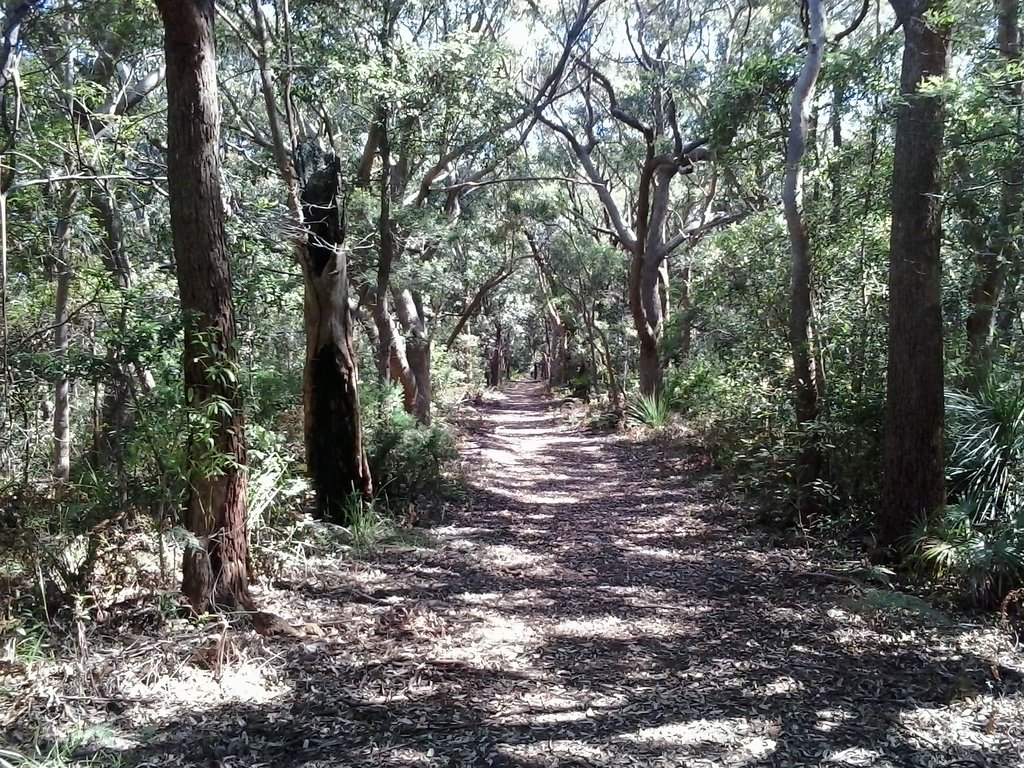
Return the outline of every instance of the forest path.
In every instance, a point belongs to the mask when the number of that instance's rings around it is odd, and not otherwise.
[[[431,531],[432,547],[385,547],[371,563],[330,574],[316,573],[291,589],[302,602],[282,606],[341,628],[336,636],[281,640],[274,666],[282,677],[282,693],[268,700],[207,711],[184,729],[162,729],[162,759],[209,759],[208,765],[593,767],[646,766],[1009,766],[1021,764],[1022,731],[1017,670],[1000,662],[996,646],[978,650],[991,635],[928,611],[873,613],[871,599],[890,594],[825,574],[807,551],[773,539],[721,496],[699,453],[676,452],[571,428],[537,385],[516,383],[501,403],[484,405],[470,423],[464,450],[470,469],[471,503]]]

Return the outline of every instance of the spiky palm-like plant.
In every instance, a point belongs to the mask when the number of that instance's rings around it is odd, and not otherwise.
[[[954,577],[975,602],[990,606],[1024,581],[1024,382],[1000,382],[990,377],[976,392],[947,392],[947,417],[951,448],[949,464],[949,487],[952,503],[929,520],[922,520],[914,534],[915,548],[920,559],[940,575]]]
[[[648,395],[639,394],[629,398],[626,407],[626,413],[629,420],[635,424],[645,425],[655,428],[662,428],[667,426],[671,417],[672,403],[671,395],[664,389],[656,394]]]

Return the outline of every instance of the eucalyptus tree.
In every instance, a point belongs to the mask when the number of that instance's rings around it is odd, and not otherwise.
[[[1021,276],[1020,241],[1021,210],[1024,199],[1024,138],[1017,128],[1024,99],[1024,83],[1020,75],[1020,9],[1017,0],[999,0],[994,4],[995,56],[980,54],[975,77],[961,85],[964,103],[956,116],[952,141],[959,147],[953,169],[959,182],[952,191],[952,203],[960,217],[964,245],[972,252],[973,270],[968,291],[968,309],[965,325],[967,340],[966,365],[968,386],[977,390],[987,378],[997,357],[994,331],[1001,313],[1004,343],[1013,297]],[[980,50],[988,53],[987,40],[991,24],[984,24]]]
[[[378,6],[344,5],[345,35],[338,33],[339,9],[312,2],[240,3],[220,9],[235,38],[257,64],[258,77],[252,89],[229,95],[239,136],[256,149],[268,151],[284,184],[289,218],[298,226],[304,216],[292,156],[310,135],[335,148],[348,199],[346,222],[348,280],[353,293],[373,318],[379,374],[402,385],[407,409],[425,424],[430,421],[430,287],[443,272],[450,230],[478,186],[524,141],[537,108],[552,99],[572,48],[599,3],[582,0],[567,7],[567,21],[552,55],[541,63],[537,80],[517,91],[514,86],[524,73],[499,39],[514,17],[510,9],[489,9],[456,3],[396,2]],[[310,382],[322,347],[307,326],[306,405],[307,445],[326,444],[356,421],[314,418],[317,399],[331,394]],[[340,318],[350,311],[342,289],[317,292],[306,266],[306,318]],[[347,386],[354,390],[354,369],[348,365]],[[254,118],[252,107],[261,102],[263,117]],[[300,241],[300,263],[309,264]],[[349,437],[334,444],[355,445]],[[307,461],[311,471],[321,462]]]
[[[926,86],[930,79],[946,76],[951,52],[950,21],[941,15],[942,5],[925,0],[892,0],[892,6],[905,34],[900,87],[902,101],[897,109],[892,187],[892,218],[889,270],[889,329],[887,377],[884,500],[878,519],[879,544],[890,549],[900,547],[918,517],[933,513],[945,504],[944,365],[942,295],[941,228],[943,182],[942,169],[945,120],[944,95]]]
[[[163,20],[168,93],[167,138],[171,225],[185,332],[184,373],[187,406],[192,410],[186,523],[196,541],[184,551],[183,589],[197,613],[224,604],[255,608],[249,589],[249,560],[246,524],[246,457],[242,395],[239,384],[235,321],[220,174],[220,112],[218,104],[213,0],[156,0]]]
[[[822,382],[813,356],[811,282],[812,260],[807,224],[803,212],[803,164],[808,142],[808,110],[813,98],[824,55],[826,18],[822,0],[807,0],[807,52],[802,70],[794,88],[785,161],[786,169],[782,192],[782,198],[792,258],[789,335],[793,365],[796,427],[799,432],[813,432],[813,425],[818,416]],[[800,514],[807,515],[815,509],[812,486],[818,479],[822,459],[820,449],[812,435],[804,435],[796,466],[797,506]]]
[[[152,378],[140,361],[127,354],[121,341],[129,332],[128,294],[135,279],[122,208],[128,205],[140,208],[152,199],[154,178],[162,172],[162,158],[153,164],[145,161],[149,149],[142,147],[137,128],[148,120],[135,115],[164,80],[163,64],[150,25],[152,9],[132,2],[118,9],[94,8],[77,16],[72,24],[51,20],[42,52],[54,72],[55,101],[62,103],[68,131],[66,156],[88,214],[99,235],[96,249],[120,307],[107,335],[105,387],[89,458],[94,468],[113,468],[117,477],[123,478],[124,444],[135,418],[130,403],[135,382],[146,390],[152,386]],[[57,382],[54,440],[58,449],[71,441],[68,430],[70,402],[59,393],[68,385],[64,375]],[[72,272],[68,263],[57,273],[57,298],[66,301]],[[67,308],[58,300],[56,316],[66,315]],[[58,341],[67,344],[66,334]],[[58,330],[66,324],[56,321]]]
[[[54,284],[52,334],[54,358],[46,367],[52,382],[53,472],[63,482],[69,477],[75,427],[82,433],[86,424],[96,424],[90,456],[93,465],[117,470],[101,475],[124,486],[120,450],[133,414],[128,405],[132,377],[145,386],[149,379],[139,361],[125,354],[132,321],[127,295],[133,274],[122,209],[148,195],[160,171],[139,162],[139,146],[146,142],[148,116],[135,113],[162,80],[161,55],[151,30],[156,11],[148,4],[125,3],[119,9],[24,3],[10,6],[19,13],[35,9],[26,19],[30,33],[19,49],[28,65],[25,76],[17,79],[16,122],[30,139],[20,154],[21,178],[10,177],[7,194],[18,209],[24,203],[33,215],[21,217],[8,235],[17,240],[23,255],[33,253],[42,241],[30,233],[52,213],[48,236],[51,246],[38,248],[43,271]],[[72,396],[88,382],[102,391],[93,417],[72,419],[72,406],[85,410],[85,398]],[[32,359],[29,349],[19,344],[18,356],[23,362]],[[107,275],[101,279],[91,267],[98,262]],[[82,285],[75,285],[78,273],[89,275]],[[24,276],[35,285],[31,269]],[[21,373],[33,373],[31,365]]]
[[[639,5],[621,10],[622,16],[610,15],[593,34],[593,45],[575,58],[572,98],[556,102],[539,119],[565,143],[603,206],[606,231],[630,257],[628,304],[638,338],[640,387],[645,395],[660,391],[663,368],[659,346],[667,309],[669,256],[702,234],[737,218],[735,212],[712,213],[714,184],[702,194],[674,195],[673,181],[694,173],[697,163],[714,157],[709,136],[699,132],[699,116],[691,103],[691,92],[710,75],[704,67],[693,66],[682,51],[699,39],[707,22],[699,19],[686,4]],[[629,53],[620,50],[619,37],[610,31],[626,28]]]

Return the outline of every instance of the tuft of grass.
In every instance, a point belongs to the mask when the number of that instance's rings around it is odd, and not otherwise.
[[[355,552],[365,554],[373,551],[381,541],[388,538],[394,534],[395,526],[394,522],[390,517],[381,514],[374,502],[365,502],[358,494],[354,494],[348,498],[346,506],[346,519],[350,522],[346,529],[349,535],[349,544]]]

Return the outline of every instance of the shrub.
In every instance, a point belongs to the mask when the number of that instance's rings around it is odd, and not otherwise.
[[[657,428],[662,428],[668,425],[672,413],[671,393],[664,388],[655,395],[646,395],[640,394],[632,395],[627,399],[626,410],[627,417],[632,423]]]
[[[1002,382],[993,377],[984,383],[976,393],[947,392],[947,426],[951,447],[949,463],[949,496],[952,503],[930,519],[921,520],[913,537],[913,543],[919,560],[941,576],[955,579],[974,603],[991,608],[1008,593],[1024,583],[1024,385],[1020,382]]]
[[[440,492],[444,485],[443,468],[445,463],[457,457],[454,440],[444,424],[435,420],[431,426],[418,425],[413,416],[405,412],[400,391],[392,386],[367,386],[362,389],[362,409],[366,454],[377,494],[390,504],[397,502],[415,503],[421,496]]]

